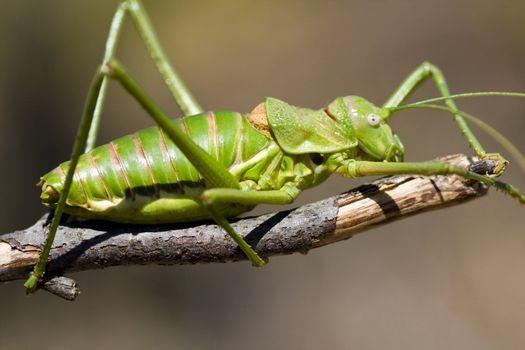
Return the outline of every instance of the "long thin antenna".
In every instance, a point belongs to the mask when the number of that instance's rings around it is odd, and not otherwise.
[[[486,92],[471,92],[465,93],[455,94],[448,96],[439,97],[417,101],[412,103],[390,108],[391,111],[393,112],[419,105],[426,104],[454,99],[468,98],[475,97],[499,96],[510,97],[520,97],[525,98],[525,93],[519,92],[509,92],[491,91]]]

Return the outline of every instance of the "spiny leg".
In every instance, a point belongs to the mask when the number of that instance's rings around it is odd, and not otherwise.
[[[183,112],[185,116],[204,112],[202,108],[191,93],[170,63],[159,41],[148,16],[140,0],[124,0],[119,5],[111,23],[109,34],[106,42],[102,65],[106,65],[115,55],[118,43],[126,14],[130,15],[148,50],[166,84]],[[105,76],[100,91],[98,95],[93,122],[89,134],[88,141],[86,147],[86,152],[94,148],[108,86],[109,78]]]
[[[382,107],[389,108],[398,107],[417,87],[421,83],[430,77],[432,77],[435,84],[442,96],[446,97],[450,96],[448,85],[443,74],[439,68],[428,62],[424,62],[411,73],[401,84],[392,95],[385,103]],[[451,110],[455,120],[463,134],[467,139],[470,145],[478,157],[482,159],[492,159],[498,162],[498,166],[495,172],[497,176],[502,173],[507,162],[505,159],[498,154],[487,154],[473,133],[460,113],[455,103],[451,98],[444,102]]]
[[[455,166],[442,162],[433,161],[425,162],[382,162],[360,161],[349,161],[348,166],[347,173],[353,177],[386,175],[407,174],[434,175],[442,175],[455,174],[470,179],[478,181],[501,190],[513,197],[517,199],[520,203],[525,204],[525,196],[515,187],[509,184],[499,181],[487,176],[484,176],[457,166]]]

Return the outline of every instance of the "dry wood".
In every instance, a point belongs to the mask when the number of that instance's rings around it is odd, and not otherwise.
[[[360,186],[338,196],[332,197],[294,209],[234,221],[233,226],[256,250],[263,257],[301,252],[346,239],[373,226],[428,210],[461,203],[485,194],[487,190],[485,185],[453,175],[439,176],[400,175],[382,178],[371,183]],[[73,280],[59,278],[63,273],[121,265],[146,264],[186,264],[233,261],[247,259],[222,229],[211,223],[162,225],[152,226],[124,225],[98,221],[63,223],[59,228],[49,259],[44,289],[72,301],[79,292]],[[46,234],[49,219],[46,215],[29,228],[0,236],[0,282],[26,278],[37,260]],[[461,166],[468,166],[473,162],[463,155],[454,155],[440,159]]]

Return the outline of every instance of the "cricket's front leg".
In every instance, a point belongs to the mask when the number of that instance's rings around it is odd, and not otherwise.
[[[348,162],[345,169],[340,169],[339,173],[346,172],[346,175],[352,177],[405,174],[434,175],[444,175],[455,174],[470,179],[478,181],[498,189],[517,199],[520,203],[525,204],[525,196],[514,186],[494,179],[488,176],[481,175],[463,168],[446,163],[437,161],[421,162],[382,162],[360,161],[353,160]]]
[[[450,97],[450,92],[445,77],[438,67],[428,62],[424,62],[413,71],[401,84],[383,106],[385,108],[393,108],[397,107],[407,99],[412,93],[422,82],[431,77],[440,93],[443,97]],[[455,102],[451,99],[447,99],[445,102],[452,112],[455,120],[463,134],[478,157],[483,160],[493,160],[497,164],[493,174],[490,176],[498,176],[502,174],[508,161],[502,157],[499,153],[487,153],[479,142],[461,114]]]

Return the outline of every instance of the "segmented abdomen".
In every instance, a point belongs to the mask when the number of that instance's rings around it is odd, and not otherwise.
[[[137,196],[155,198],[182,196],[193,187],[203,187],[202,177],[166,134],[157,127],[151,127],[123,137],[96,148],[80,157],[67,203],[68,207],[77,207],[86,209],[103,211],[105,206],[110,207],[123,201],[134,201]],[[267,147],[270,142],[265,136],[253,128],[241,114],[230,112],[206,113],[174,120],[190,138],[227,168],[243,163]],[[46,202],[45,187],[50,186],[57,192],[61,191],[69,162],[65,162],[42,177],[43,192],[42,199]],[[52,201],[48,201],[48,205],[53,205]]]

